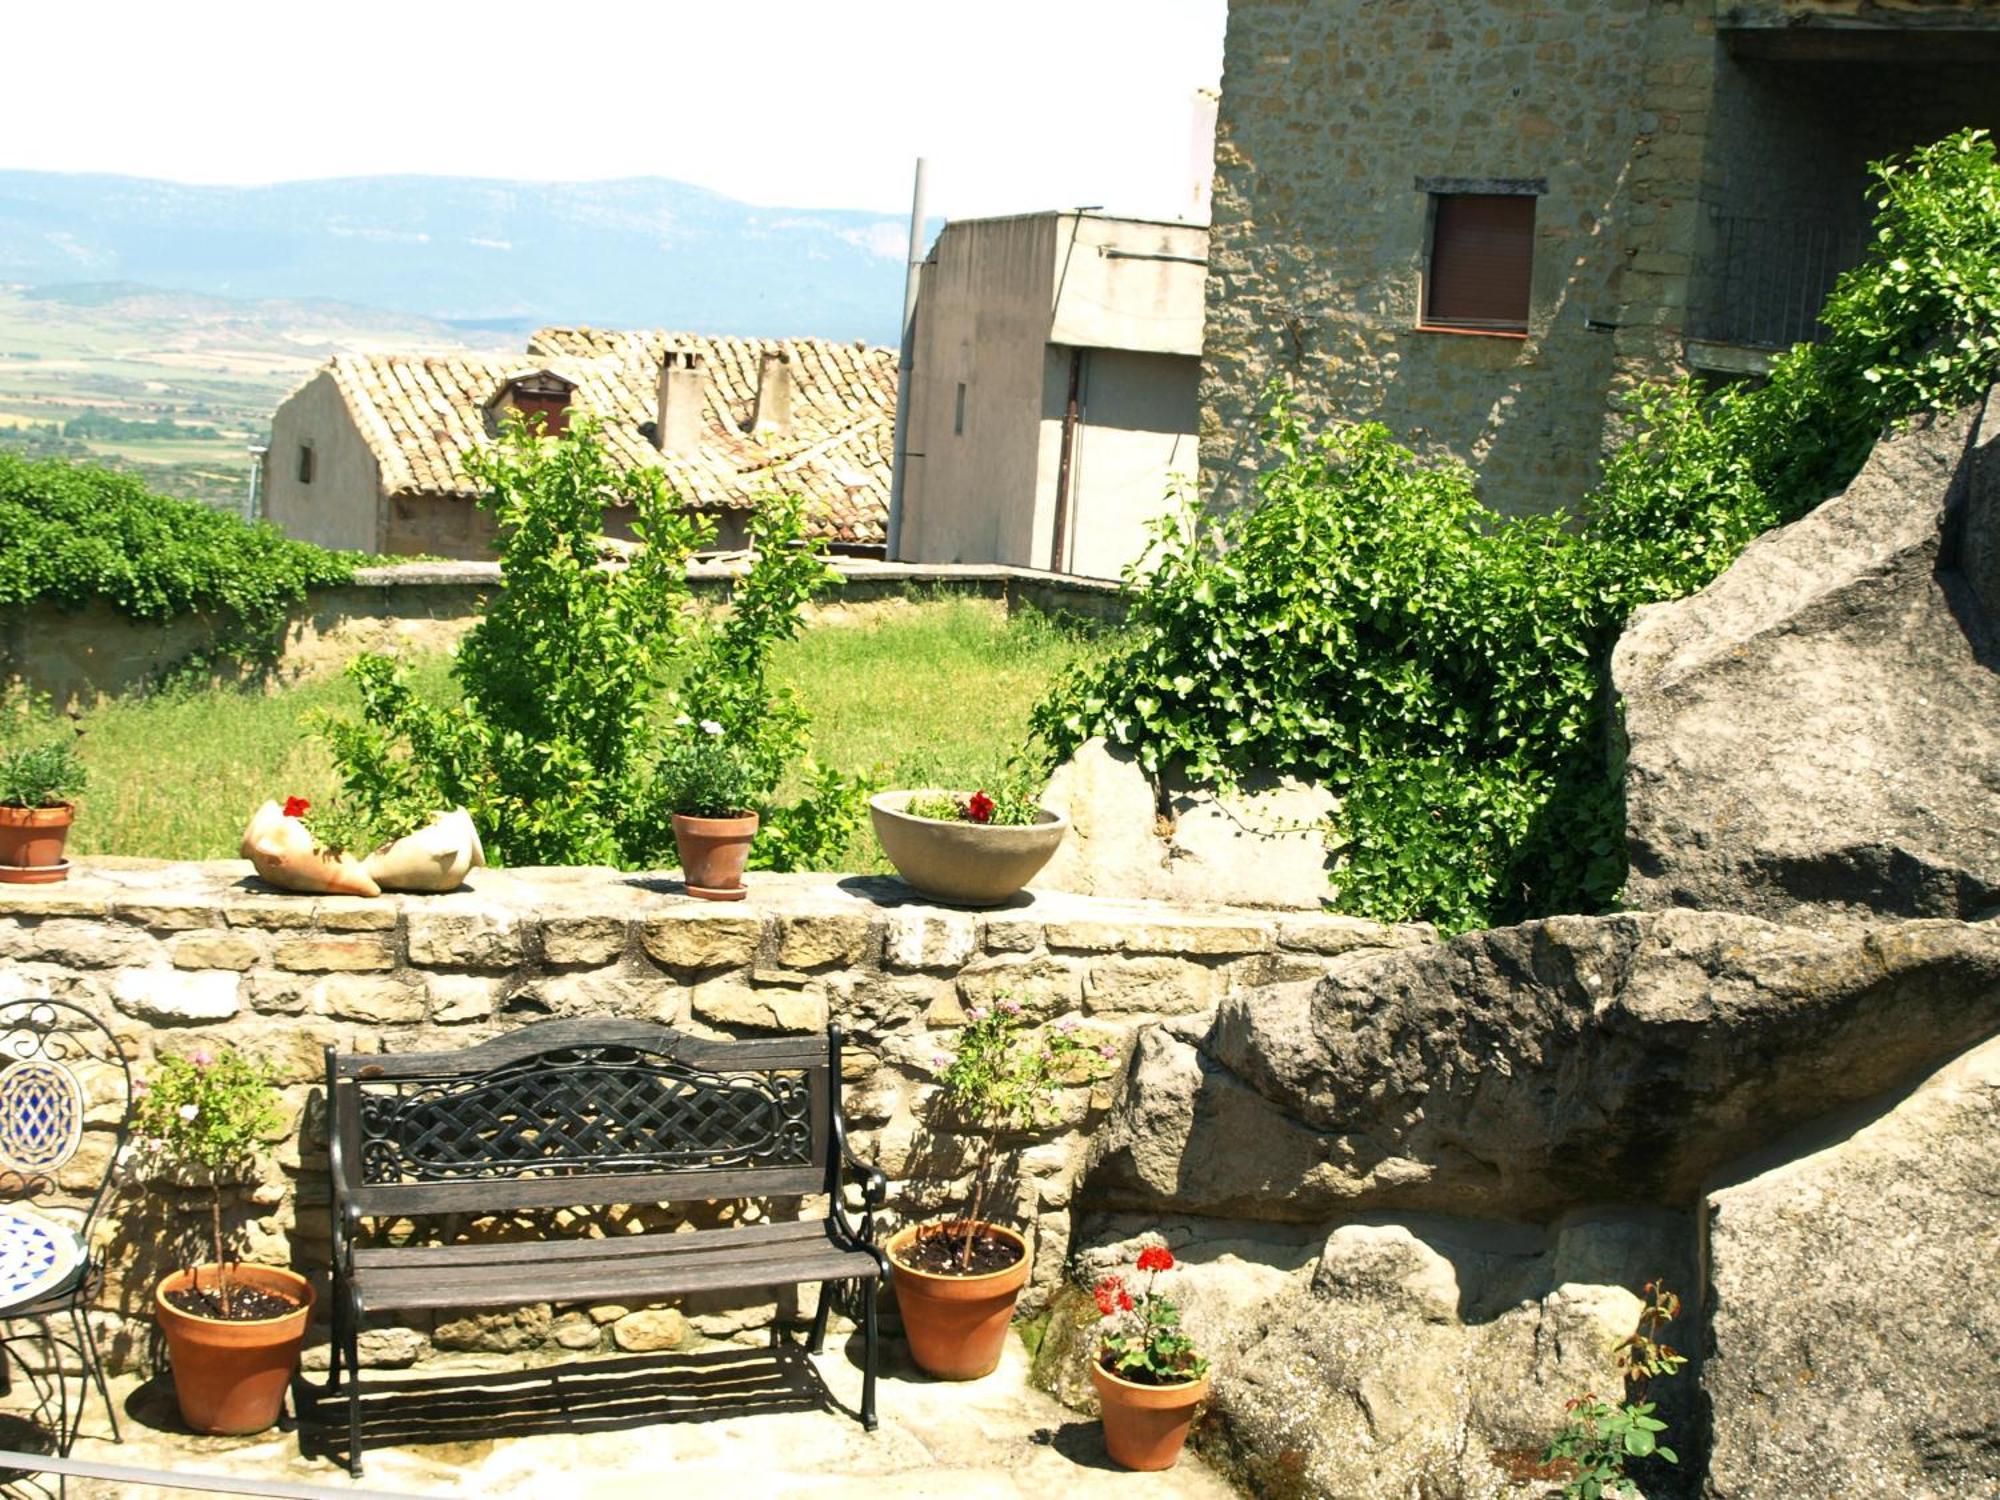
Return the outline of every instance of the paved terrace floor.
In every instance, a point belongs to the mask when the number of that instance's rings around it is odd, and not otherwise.
[[[366,1474],[355,1488],[425,1495],[629,1497],[639,1500],[694,1496],[747,1500],[792,1496],[1004,1500],[1027,1497],[1223,1500],[1236,1492],[1191,1455],[1165,1474],[1131,1474],[1110,1464],[1096,1424],[1029,1386],[1027,1350],[1012,1338],[999,1371],[979,1382],[932,1382],[902,1360],[899,1342],[886,1340],[878,1432],[865,1433],[853,1416],[860,1393],[859,1363],[831,1338],[825,1356],[731,1348],[697,1355],[615,1358],[531,1370],[503,1360],[458,1363],[449,1375],[381,1374],[370,1380],[364,1411]],[[102,1409],[93,1403],[73,1458],[89,1461],[266,1481],[351,1487],[343,1465],[302,1456],[298,1433],[276,1431],[244,1440],[193,1436],[180,1429],[167,1383],[127,1377],[112,1384],[127,1430],[123,1445],[107,1440]],[[191,1491],[72,1479],[67,1492],[76,1497],[181,1497]]]

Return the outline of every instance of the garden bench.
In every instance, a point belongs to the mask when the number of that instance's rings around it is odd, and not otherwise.
[[[540,1302],[641,1302],[677,1295],[819,1283],[808,1349],[821,1352],[834,1284],[861,1282],[864,1373],[860,1415],[866,1429],[876,1427],[877,1289],[888,1263],[874,1244],[873,1215],[887,1197],[884,1177],[851,1153],[840,1100],[842,1030],[801,1038],[718,1041],[689,1036],[656,1022],[593,1018],[544,1021],[468,1048],[392,1055],[326,1053],[332,1224],[332,1343],[326,1394],[340,1393],[345,1362],[350,1470],[362,1473],[357,1335],[364,1316],[380,1311],[528,1305]],[[826,1194],[826,1217],[681,1232],[477,1243],[361,1243],[363,1221],[417,1221],[541,1210],[790,1197]],[[850,1209],[844,1189],[858,1187],[862,1206]]]

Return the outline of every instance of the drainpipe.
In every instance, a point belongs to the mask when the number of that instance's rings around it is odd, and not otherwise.
[[[903,502],[906,482],[908,417],[914,361],[914,327],[920,274],[924,252],[924,216],[927,163],[924,158],[916,159],[909,233],[893,434],[892,480],[885,539],[885,559],[892,562],[900,560]]]
[[[1066,401],[1061,435],[1059,468],[1055,499],[1049,570],[1058,573],[1066,572],[1071,481],[1079,411],[1079,397],[1084,350],[1077,347],[1072,349]]]
[[[266,454],[269,450],[267,445],[250,445],[247,450],[252,460],[249,491],[244,518],[246,522],[254,522],[258,516],[261,497],[261,478]]]

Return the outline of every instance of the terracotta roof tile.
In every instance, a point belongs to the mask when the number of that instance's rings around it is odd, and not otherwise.
[[[897,356],[890,349],[816,339],[752,339],[646,331],[546,328],[531,336],[525,354],[429,356],[386,354],[338,355],[328,366],[379,466],[387,493],[476,498],[479,489],[465,469],[470,451],[489,440],[488,405],[510,379],[545,370],[573,384],[576,407],[601,419],[612,460],[626,467],[658,466],[684,501],[697,509],[744,509],[775,489],[804,495],[817,532],[835,541],[865,545],[884,542],[891,467]],[[642,428],[654,422],[659,372],[669,349],[696,354],[709,372],[707,409],[699,451],[688,455],[663,455]],[[793,377],[792,421],[787,433],[750,433],[762,359],[773,352],[788,357]]]

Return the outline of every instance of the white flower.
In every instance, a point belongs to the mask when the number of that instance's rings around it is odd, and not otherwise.
[[[710,736],[720,736],[724,733],[723,726],[717,721],[706,719],[701,721],[700,728]]]
[[[179,1107],[178,1114],[184,1121],[193,1122],[199,1114],[199,1107],[192,1102]]]
[[[689,715],[683,714],[676,718],[675,723],[677,727],[687,727],[693,724],[693,720]]]

